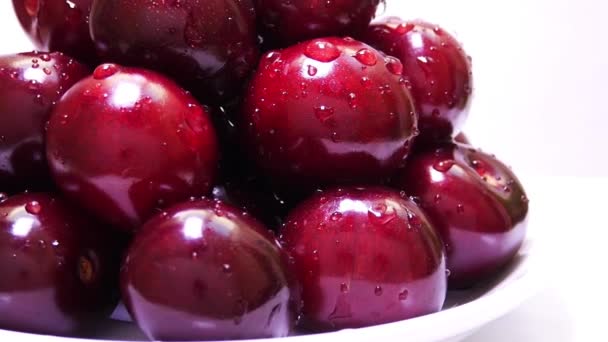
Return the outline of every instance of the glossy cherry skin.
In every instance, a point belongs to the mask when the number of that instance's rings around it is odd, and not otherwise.
[[[461,128],[468,115],[473,87],[472,70],[470,59],[464,51],[460,43],[444,29],[430,23],[421,21],[405,21],[396,17],[390,17],[371,24],[362,38],[365,42],[390,55],[399,58],[403,64],[403,75],[407,79],[418,108],[421,137],[430,140],[437,140],[457,134]]]
[[[38,49],[45,51],[60,51],[91,65],[97,62],[94,46],[89,33],[89,16],[93,0],[12,0],[14,9],[21,25]]]
[[[178,81],[204,103],[219,103],[241,92],[244,82],[256,64],[258,56],[255,26],[255,11],[252,0],[191,0],[169,1],[129,0],[107,0],[94,2],[91,14],[91,33],[100,56],[105,60],[140,67],[144,67],[159,71]]]
[[[57,104],[50,118],[47,134],[47,155],[52,173],[56,183],[67,196],[89,210],[101,219],[126,230],[135,229],[161,208],[188,198],[208,194],[212,188],[217,168],[218,152],[216,136],[206,108],[199,105],[192,96],[168,79],[159,74],[142,69],[122,67],[114,64],[105,64],[98,67],[91,76],[78,83],[67,92]]]
[[[0,191],[14,193],[26,190],[36,191],[50,189],[51,181],[45,156],[44,137],[45,124],[56,101],[75,83],[89,73],[85,66],[60,53],[44,53],[33,52],[0,56]]]
[[[286,256],[270,232],[256,220],[234,207],[215,201],[203,199],[179,204],[156,216],[146,223],[129,248],[122,270],[122,294],[127,306],[138,325],[151,339],[181,341],[279,337],[286,336],[293,324],[295,318],[291,301],[294,294],[286,269],[288,262]]]
[[[401,197],[398,192],[380,187],[331,189],[315,195],[302,203],[290,213],[282,230],[281,243],[293,259],[295,274],[302,288],[303,311],[302,322],[305,327],[314,330],[324,330],[362,327],[401,320],[439,311],[444,303],[447,286],[444,249],[441,240],[423,213],[413,201]]]
[[[394,172],[404,161],[409,151],[411,141],[417,133],[417,118],[409,91],[401,81],[401,64],[397,59],[385,56],[371,47],[349,38],[323,38],[309,41],[278,51],[269,52],[263,57],[244,100],[241,125],[251,157],[263,171],[276,183],[300,189],[338,183],[379,182]]]
[[[416,153],[411,156],[406,167],[400,174],[396,182],[397,187],[418,198],[423,209],[441,234],[446,245],[450,287],[457,288],[469,287],[489,276],[494,274],[515,256],[525,237],[528,213],[528,199],[521,184],[513,172],[499,160],[468,145],[446,142]]]
[[[100,319],[109,314],[118,301],[118,270],[120,262],[120,249],[116,248],[119,244],[109,236],[105,235],[95,222],[57,196],[43,193],[28,193],[11,197],[0,203],[0,267],[2,274],[0,282],[0,328],[45,334],[68,335],[77,334],[95,319]]]
[[[258,18],[258,26],[265,43],[277,47],[284,47],[305,40],[322,37],[333,36],[350,36],[354,34],[363,32],[374,17],[378,6],[381,0],[335,0],[329,1],[307,0],[292,1],[276,0],[255,0]]]

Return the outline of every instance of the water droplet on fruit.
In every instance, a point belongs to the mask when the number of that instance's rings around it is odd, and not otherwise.
[[[331,43],[321,40],[316,40],[311,42],[306,46],[304,54],[308,57],[315,60],[322,62],[330,62],[338,58],[341,54],[339,49]]]
[[[407,300],[409,293],[410,292],[406,289],[405,289],[399,293],[398,298],[400,301],[404,301]]]
[[[458,204],[456,209],[457,213],[462,214],[464,213],[464,206],[462,204]]]
[[[114,64],[107,63],[99,66],[95,69],[93,73],[93,77],[98,80],[101,80],[109,77],[113,75],[117,72],[118,72],[118,66]]]
[[[520,198],[523,203],[527,204],[529,201],[529,200],[526,195],[521,195],[521,197]],[[0,198],[0,202],[2,201]]]
[[[399,83],[407,88],[408,90],[412,90],[413,87],[411,83],[408,79],[402,77],[399,79]]]
[[[369,89],[372,85],[372,83],[369,77],[365,76],[361,78],[361,83],[364,87]]]
[[[383,294],[383,290],[381,286],[376,286],[374,290],[374,294],[377,296],[381,296]]]
[[[226,263],[222,265],[222,269],[224,273],[229,274],[232,272],[231,265]]]
[[[358,105],[358,103],[357,98],[355,93],[349,93],[348,96],[348,101],[349,105],[352,109],[356,109]]]
[[[41,210],[41,205],[36,201],[30,201],[32,202],[28,202],[25,206],[26,211],[30,214],[35,215],[39,214]]]
[[[508,186],[504,186],[503,189],[504,192],[509,193],[511,192],[511,188]]]
[[[388,70],[392,73],[396,75],[401,75],[403,71],[403,66],[401,62],[396,58],[389,56],[388,55],[385,59],[386,66]]]
[[[362,48],[355,54],[355,58],[361,63],[364,65],[369,66],[374,66],[377,62],[377,57],[375,53],[369,49],[367,48]]]
[[[315,107],[314,109],[315,115],[322,123],[326,123],[327,121],[331,119],[335,112],[333,108],[328,106],[320,105],[322,106]]]
[[[485,166],[483,162],[479,160],[472,160],[471,163],[472,166],[479,175],[483,175],[484,174],[487,172]]]
[[[343,293],[347,293],[348,291],[348,285],[345,283],[341,283],[340,286],[340,292]]]
[[[332,142],[337,143],[339,140],[337,132],[332,132],[331,134],[331,138]]]
[[[413,213],[408,211],[407,215],[409,227],[411,229],[420,229],[422,226],[422,221],[418,216]]]
[[[32,17],[36,17],[38,13],[39,9],[39,0],[25,0],[24,2],[24,6],[26,11],[28,15]]]
[[[308,71],[307,71],[309,76],[315,76],[317,73],[317,69],[316,67],[312,65],[308,65]]]
[[[451,271],[448,269],[445,270],[446,277],[448,277],[448,279],[451,275]]]
[[[339,212],[335,212],[330,215],[330,217],[331,221],[335,221],[333,222],[340,220],[343,216],[343,214]]]
[[[441,200],[441,196],[440,194],[436,194],[434,197],[434,202],[437,203]]]
[[[454,161],[452,160],[444,160],[434,164],[433,167],[434,169],[440,172],[445,172],[449,171],[454,164]]]
[[[28,83],[28,89],[32,90],[34,91],[39,89],[40,87],[40,83],[38,81],[34,80],[30,80]]]
[[[373,206],[372,210],[368,210],[368,217],[371,222],[382,225],[386,225],[387,224],[396,218],[396,212],[392,208],[389,210],[385,203],[380,203]]]
[[[431,115],[434,117],[439,117],[441,113],[439,109],[438,108],[434,108],[432,111]]]
[[[414,24],[410,23],[400,23],[399,25],[395,27],[394,31],[399,34],[402,35],[407,33],[413,29],[415,27]]]
[[[43,72],[47,75],[51,75],[52,73],[51,69],[45,67],[44,69],[43,67]]]
[[[438,26],[436,26],[433,28],[433,32],[437,34],[437,35],[441,35],[443,34],[443,30]]]
[[[275,60],[281,56],[282,55],[278,52],[276,51],[272,51],[268,53],[267,53],[265,57],[270,63],[274,62]]]
[[[4,201],[8,198],[8,195],[5,193],[0,192],[0,203]]]

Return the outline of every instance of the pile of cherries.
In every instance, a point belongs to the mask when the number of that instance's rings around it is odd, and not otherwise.
[[[444,29],[423,21],[406,21],[392,16],[371,23],[381,0],[12,0],[21,25],[41,51],[0,56],[0,329],[80,337],[109,315],[121,297],[137,325],[153,340],[191,340],[283,337],[297,331],[313,332],[362,327],[403,320],[441,310],[448,290],[468,288],[492,277],[515,256],[524,239],[528,212],[528,197],[512,170],[494,157],[471,146],[460,132],[472,100],[471,61],[457,41]]]

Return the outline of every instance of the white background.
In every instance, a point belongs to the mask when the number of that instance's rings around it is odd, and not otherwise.
[[[437,0],[389,0],[388,12],[407,18],[421,18],[433,21],[456,33],[473,59],[476,95],[466,131],[476,145],[496,154],[514,168],[543,201],[541,214],[546,224],[532,228],[545,230],[555,252],[555,260],[548,268],[547,287],[541,294],[513,313],[483,329],[467,341],[471,342],[552,341],[607,341],[599,313],[607,304],[605,267],[607,232],[603,194],[608,191],[608,181],[597,178],[580,178],[608,176],[608,160],[603,149],[608,147],[608,22],[605,18],[608,8],[604,0],[511,0],[507,1]],[[18,26],[9,0],[0,0],[0,54],[30,50],[31,46]]]

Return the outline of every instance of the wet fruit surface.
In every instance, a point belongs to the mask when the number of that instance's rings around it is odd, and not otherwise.
[[[116,304],[118,298],[117,293],[119,258],[120,251],[109,237],[101,234],[100,227],[56,196],[38,193],[30,193],[12,197],[0,202],[0,268],[2,272],[0,279],[0,328],[47,334],[74,334],[94,319],[99,319],[109,314]]]
[[[158,215],[145,224],[128,251],[122,270],[122,284],[123,296],[133,316],[143,331],[154,340],[207,340],[273,337],[287,336],[294,319],[290,302],[292,293],[285,269],[287,259],[270,233],[257,221],[239,209],[212,200],[200,200],[179,204]]]
[[[99,55],[108,61],[148,68],[160,71],[175,79],[205,103],[216,103],[232,96],[239,92],[246,78],[257,62],[257,37],[255,31],[255,10],[251,0],[191,0],[169,1],[129,0],[107,0],[95,2],[91,14],[91,30]]]
[[[192,97],[170,80],[156,73],[136,68],[126,68],[113,64],[105,64],[98,67],[93,74],[76,85],[58,102],[49,122],[47,136],[47,155],[55,181],[62,191],[103,220],[126,229],[135,229],[158,209],[190,197],[208,194],[212,188],[217,166],[217,145],[215,133],[205,107],[200,106]]]
[[[435,312],[441,309],[446,295],[445,257],[442,242],[416,204],[410,200],[402,198],[398,192],[382,188],[347,188],[326,191],[315,195],[301,204],[291,212],[282,231],[281,242],[294,261],[295,274],[302,287],[303,312],[302,321],[305,327],[315,330],[323,330],[360,327],[396,321]]]
[[[417,133],[416,116],[410,94],[400,75],[401,63],[394,58],[385,56],[368,46],[348,38],[323,38],[302,43],[280,51],[269,52],[263,58],[246,95],[240,124],[252,159],[276,183],[288,185],[292,188],[309,188],[329,183],[368,182],[380,182],[402,164],[409,152],[411,141]]]
[[[292,1],[274,0],[255,0],[260,31],[266,43],[272,46],[283,47],[300,41],[327,36],[345,36],[363,32],[374,16],[380,0],[331,0],[327,1],[309,0]]]
[[[432,222],[441,234],[446,245],[448,265],[451,274],[449,280],[451,287],[460,288],[469,286],[496,272],[504,265],[513,258],[523,241],[526,231],[528,208],[528,200],[520,182],[510,169],[494,157],[466,145],[448,143],[439,144],[426,150],[415,153],[408,161],[407,167],[402,171],[396,183],[399,188],[403,189],[410,195],[418,197],[423,208]]]
[[[94,46],[89,34],[89,14],[93,0],[12,0],[15,11],[22,27],[32,40],[38,49],[45,51],[60,51],[91,65],[97,62]]]
[[[0,56],[0,191],[12,193],[28,190],[34,191],[51,188],[51,182],[45,156],[44,141],[44,129],[54,103],[76,82],[87,75],[88,71],[83,65],[60,53],[42,53],[33,52],[20,54]]]
[[[458,133],[467,117],[471,99],[473,83],[472,78],[472,68],[469,58],[463,50],[459,42],[445,30],[438,26],[427,22],[419,21],[405,21],[395,17],[390,17],[372,24],[363,36],[363,41],[392,56],[399,58],[403,63],[403,74],[412,93],[418,108],[421,137],[430,140],[442,139]]]

